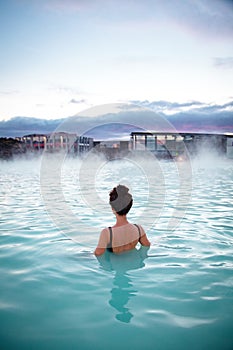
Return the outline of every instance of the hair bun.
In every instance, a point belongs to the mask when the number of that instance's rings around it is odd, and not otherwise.
[[[118,185],[116,188],[117,193],[120,195],[124,195],[128,194],[129,190],[126,186],[122,185]]]
[[[133,201],[132,196],[129,192],[129,190],[126,186],[122,185],[118,185],[118,186],[113,188],[109,195],[110,197],[109,201],[112,207],[116,212],[117,214],[122,215],[126,215],[129,211],[132,206]]]

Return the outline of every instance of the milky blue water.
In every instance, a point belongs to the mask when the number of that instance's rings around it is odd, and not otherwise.
[[[80,177],[80,161],[69,159],[62,165],[60,188],[64,198],[56,197],[56,188],[51,187],[46,200],[41,171],[41,158],[34,160],[18,160],[0,163],[0,349],[119,349],[210,349],[233,350],[233,210],[232,206],[233,190],[233,164],[231,160],[214,159],[210,161],[197,159],[191,163],[192,173],[188,172],[180,197],[179,192],[180,180],[185,174],[177,174],[171,162],[160,162],[160,170],[153,173],[143,169],[142,162],[121,160],[101,163],[94,177],[87,174]],[[118,256],[108,253],[98,259],[92,254],[101,229],[115,222],[108,205],[108,192],[116,182],[124,182],[131,187],[134,197],[134,204],[128,220],[143,224],[152,243],[150,250],[143,248]],[[176,229],[168,229],[167,224],[172,215],[179,219]],[[57,219],[52,211],[58,207]],[[68,207],[73,215],[65,215]],[[92,168],[91,161],[84,170]],[[178,202],[186,197],[180,208]],[[175,205],[178,211],[173,212]]]

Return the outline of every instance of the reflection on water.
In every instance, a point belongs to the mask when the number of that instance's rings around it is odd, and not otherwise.
[[[122,322],[129,323],[133,315],[130,311],[130,309],[126,306],[131,297],[135,296],[137,292],[137,290],[133,289],[133,286],[129,277],[126,273],[125,275],[118,274],[117,271],[114,280],[114,285],[117,287],[112,288],[111,292],[112,296],[112,297],[109,302],[109,304],[115,308],[120,313],[116,314],[116,319]]]
[[[115,316],[117,320],[128,324],[133,316],[133,311],[127,305],[130,299],[136,295],[138,291],[134,288],[130,276],[127,272],[131,270],[135,270],[145,267],[144,260],[148,257],[147,253],[150,247],[145,247],[141,246],[140,249],[135,249],[126,253],[120,254],[118,255],[107,252],[103,255],[97,258],[101,266],[104,270],[116,272],[113,281],[114,286],[111,291],[111,298],[108,303],[119,312]]]

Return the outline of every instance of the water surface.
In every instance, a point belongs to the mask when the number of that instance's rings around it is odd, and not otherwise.
[[[1,162],[0,173],[1,188],[0,197],[0,290],[0,333],[1,349],[136,349],[210,349],[233,350],[233,232],[232,225],[233,165],[230,160],[219,160],[208,163],[199,159],[192,162],[191,192],[182,192],[188,198],[173,214],[179,195],[179,180],[174,165],[168,162],[161,162],[159,175],[153,174],[155,181],[149,180],[142,167],[130,161],[103,162],[95,175],[95,181],[91,185],[87,175],[80,183],[79,174],[81,162],[74,159],[67,160],[64,164],[61,176],[61,189],[64,203],[54,201],[56,189],[50,187],[51,206],[59,209],[59,220],[50,217],[51,207],[45,204],[41,189],[41,160]],[[149,250],[144,248],[119,256],[108,253],[98,259],[92,254],[100,231],[103,227],[114,224],[113,216],[108,206],[108,193],[112,186],[122,181],[131,187],[134,197],[134,205],[128,220],[141,223],[145,226],[152,245]],[[175,230],[167,230],[167,224],[172,215],[183,218]],[[64,213],[68,205],[72,214],[68,219]],[[99,199],[97,204],[93,197]]]

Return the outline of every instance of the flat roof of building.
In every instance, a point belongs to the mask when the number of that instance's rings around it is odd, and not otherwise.
[[[233,133],[215,133],[197,132],[193,132],[189,131],[185,132],[181,131],[159,131],[135,131],[130,134],[132,136],[142,135],[140,136],[147,135],[177,135],[184,136],[188,135],[199,136],[226,136],[233,137]]]

